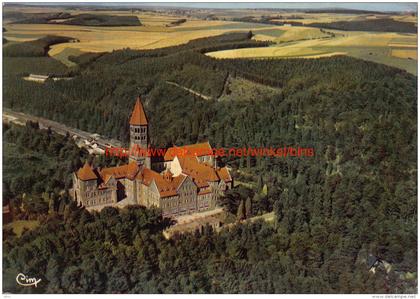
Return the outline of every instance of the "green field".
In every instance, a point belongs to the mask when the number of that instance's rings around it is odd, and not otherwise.
[[[69,60],[69,57],[72,56],[78,56],[84,53],[78,49],[72,48],[65,48],[64,50],[52,56],[55,60],[56,59],[64,64],[69,67],[72,67],[76,65],[75,63]]]

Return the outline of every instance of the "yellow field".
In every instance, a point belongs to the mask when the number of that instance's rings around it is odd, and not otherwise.
[[[248,10],[245,12],[242,10],[229,10],[229,11],[214,13],[217,17],[226,19],[246,17],[252,17],[258,19],[262,16],[268,16],[272,17],[281,16],[282,18],[276,19],[272,19],[280,22],[287,21],[291,21],[300,22],[304,24],[316,23],[320,22],[325,23],[340,21],[346,21],[361,20],[369,18],[381,18],[384,16],[382,15],[369,14],[369,16],[366,15],[348,14],[315,13],[293,12],[274,12],[270,10]],[[401,16],[397,16],[398,18],[403,19],[408,21],[408,19],[412,20],[417,17],[412,17],[408,15]],[[294,18],[297,16],[298,18]]]
[[[399,21],[410,22],[417,23],[417,16],[409,15],[403,15],[401,16],[393,16],[392,18],[395,20]]]
[[[307,39],[312,39],[325,38],[331,36],[327,33],[323,32],[318,28],[304,27],[292,27],[278,26],[274,26],[266,29],[259,29],[253,31],[255,40],[264,41],[283,42],[287,42],[300,40]]]
[[[338,55],[347,55],[390,65],[402,68],[412,73],[416,73],[417,67],[416,63],[407,59],[417,59],[417,35],[413,34],[385,33],[359,32],[349,32],[330,30],[335,33],[335,37],[324,39],[314,39],[285,43],[280,43],[267,48],[249,48],[212,52],[206,54],[212,57],[219,58],[264,58],[268,57],[287,58],[299,58],[297,57],[311,58]],[[395,49],[403,46],[408,49]],[[293,31],[297,27],[291,27]]]
[[[21,42],[36,39],[46,35],[56,35],[72,37],[81,41],[77,43],[65,43],[56,45],[52,47],[49,53],[52,56],[57,56],[65,49],[76,49],[82,52],[101,52],[110,51],[123,48],[142,49],[151,49],[165,47],[182,44],[194,39],[218,35],[232,31],[228,26],[236,23],[221,21],[214,21],[192,20],[176,27],[166,27],[155,18],[156,23],[152,24],[153,20],[148,20],[148,26],[103,27],[50,24],[9,24],[5,26],[7,30],[4,35],[8,40]],[[234,30],[235,31],[246,31],[252,29],[252,23],[242,29]],[[226,25],[226,30],[222,27]],[[196,29],[201,26],[201,30]]]
[[[273,19],[273,21],[283,22],[286,21],[292,21],[299,22],[304,24],[319,23],[328,23],[340,21],[359,21],[369,19],[385,18],[383,15],[373,14],[366,15],[350,14],[342,14],[320,13],[281,13],[282,19]],[[397,20],[411,22],[417,22],[417,17],[408,15],[402,15],[392,17]],[[298,16],[298,19],[292,17],[294,16]],[[280,15],[271,13],[270,15]]]
[[[417,45],[416,44],[412,44],[396,43],[389,43],[388,46],[392,47],[407,48],[415,48],[413,49],[417,48]]]
[[[327,23],[339,21],[347,21],[360,20],[360,16],[352,14],[333,14],[323,13],[313,14],[309,13],[305,14],[295,14],[291,13],[289,14],[285,14],[287,18],[287,15],[297,15],[304,18],[305,19],[298,19],[294,20],[292,19],[288,19],[288,21],[293,21],[300,22],[304,24],[317,23]]]
[[[217,58],[263,58],[267,57],[288,58],[296,58],[300,57],[313,58],[340,55],[348,55],[405,69],[410,72],[416,73],[417,69],[413,59],[417,60],[417,34],[410,34],[363,32],[350,32],[326,29],[323,33],[319,28],[276,26],[265,24],[225,21],[214,21],[198,19],[196,16],[208,14],[206,11],[198,12],[188,17],[172,15],[168,13],[120,11],[89,11],[67,10],[65,11],[74,14],[84,13],[122,15],[136,15],[141,21],[144,26],[106,27],[65,25],[57,24],[3,24],[7,31],[3,34],[8,40],[18,42],[32,40],[48,35],[58,35],[72,37],[81,41],[76,43],[65,43],[52,46],[49,54],[69,66],[75,65],[68,60],[68,56],[81,54],[85,52],[108,52],[113,50],[125,48],[140,49],[151,49],[179,45],[194,39],[218,35],[229,32],[241,32],[253,31],[255,40],[264,41],[271,41],[277,44],[266,48],[253,48],[230,50],[208,53],[208,55]],[[303,13],[280,13],[271,11],[253,10],[222,10],[214,13],[217,17],[229,19],[250,16],[258,18],[264,15],[280,15],[284,18],[278,21],[291,20],[304,23],[360,20],[384,17],[379,15],[334,14],[320,13],[315,14]],[[409,15],[392,16],[395,20],[417,22],[417,17]],[[171,22],[187,17],[187,22],[175,27],[167,27]],[[292,19],[297,16],[305,19]]]
[[[392,56],[402,58],[411,58],[409,59],[417,60],[417,50],[407,50],[393,49],[392,52]]]
[[[240,49],[241,51],[235,51],[229,50],[206,53],[210,56],[216,58],[227,58],[231,59],[236,58],[270,58],[274,57],[289,58],[312,58],[329,57],[339,55],[346,55],[348,52],[329,52],[317,51],[310,48],[300,48],[297,52],[296,48],[288,47],[284,48],[276,47],[270,47],[266,48],[256,48]]]
[[[223,25],[229,25],[233,23],[229,21],[208,21],[189,18],[187,22],[175,27],[166,27],[172,22],[184,18],[167,13],[119,11],[93,11],[66,10],[64,11],[75,15],[83,13],[98,14],[123,15],[137,16],[140,20],[143,26],[106,27],[90,26],[81,26],[54,24],[17,24],[5,23],[4,26],[7,30],[3,35],[10,41],[22,42],[37,39],[46,35],[56,35],[72,37],[81,41],[77,43],[66,43],[52,46],[49,55],[56,58],[70,66],[67,53],[72,56],[76,53],[91,52],[105,52],[123,48],[142,49],[149,49],[165,47],[182,44],[194,39],[204,37],[217,35],[225,33],[232,30],[227,29],[223,29]],[[40,12],[38,8],[26,8],[18,11],[27,12]],[[56,9],[52,9],[48,12],[56,12],[61,11]],[[248,30],[253,27],[250,23]],[[203,28],[198,31],[197,28]]]

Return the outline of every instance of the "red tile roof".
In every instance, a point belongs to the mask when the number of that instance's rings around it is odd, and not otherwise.
[[[111,178],[109,177],[114,176],[115,179],[128,178],[132,180],[133,180],[135,176],[136,176],[139,170],[139,168],[135,162],[131,162],[131,163],[120,166],[107,168],[103,168],[100,172],[102,179],[106,182]]]
[[[77,175],[78,178],[84,181],[92,180],[96,180],[98,178],[97,176],[89,164],[86,162],[82,168],[78,170]]]
[[[107,188],[106,185],[110,178],[120,179],[127,178],[131,180],[135,179],[140,180],[142,184],[149,186],[154,180],[161,197],[178,196],[177,190],[187,176],[190,176],[195,184],[199,189],[199,195],[210,193],[209,186],[209,182],[217,182],[221,180],[228,182],[233,181],[226,167],[216,169],[212,166],[206,163],[201,162],[195,157],[190,156],[182,157],[177,156],[182,170],[182,173],[176,177],[167,169],[162,175],[150,169],[146,168],[141,168],[134,162],[124,165],[114,167],[98,169],[97,175],[87,162],[77,173],[78,178],[82,180],[91,180],[101,178],[99,188]],[[212,150],[209,142],[191,145],[183,147],[191,151],[199,148],[198,156],[207,154],[202,149]]]
[[[195,157],[186,157],[184,158],[178,158],[181,166],[182,172],[183,173],[189,176],[191,176],[196,185],[200,188],[208,186],[208,182],[219,181],[219,178],[214,168],[204,163],[200,163]]]
[[[174,196],[178,195],[177,190],[186,177],[186,176],[182,175],[176,176],[178,177],[173,177],[169,180],[163,178],[163,181],[161,180],[158,181],[157,184],[161,197],[165,197]]]
[[[230,177],[229,169],[228,171],[227,167],[222,167],[224,168],[217,169],[217,174],[221,180],[224,180],[226,182],[231,182],[232,180],[231,175]]]
[[[130,125],[147,125],[148,123],[148,121],[142,105],[140,97],[138,97],[135,104],[130,120]]]
[[[154,179],[159,179],[160,175],[160,174],[150,169],[146,168],[144,168],[135,178],[141,180],[144,185],[149,186]]]
[[[184,157],[193,157],[194,155],[199,157],[202,156],[211,155],[212,153],[212,148],[208,141],[206,142],[200,143],[182,146],[179,147],[175,146],[167,149],[167,150],[164,156],[164,160],[167,161],[171,161],[173,160],[175,156],[181,152],[185,152]],[[181,156],[182,158],[182,155],[178,155]]]
[[[176,196],[178,194],[177,191],[178,188],[184,180],[186,176],[182,175],[182,174],[176,177],[169,176],[167,172],[162,175],[154,171],[147,168],[144,168],[142,172],[137,175],[137,179],[140,179],[145,186],[150,186],[151,182],[155,181],[157,187],[160,195],[162,197]]]

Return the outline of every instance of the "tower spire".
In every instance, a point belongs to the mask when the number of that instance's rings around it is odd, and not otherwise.
[[[130,162],[135,161],[139,165],[141,164],[150,169],[151,165],[150,157],[141,153],[147,153],[148,148],[149,144],[148,127],[148,122],[141,100],[140,95],[136,100],[129,122],[130,126],[130,155],[129,160]]]
[[[130,121],[130,125],[136,125],[134,126],[143,125],[148,125],[148,121],[142,104],[140,96],[138,96],[136,100],[136,102],[131,115]]]

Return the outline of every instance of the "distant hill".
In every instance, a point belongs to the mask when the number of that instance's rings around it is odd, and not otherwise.
[[[89,13],[75,15],[71,15],[68,13],[38,13],[34,14],[16,13],[10,13],[5,15],[6,18],[11,18],[17,20],[13,23],[18,24],[57,24],[70,25],[93,26],[140,26],[142,25],[139,19],[135,16],[122,16],[110,15],[88,14]]]
[[[309,10],[305,10],[305,13],[327,13],[346,14],[381,14],[386,15],[391,14],[393,14],[389,12],[371,11],[367,10],[349,9],[336,9],[333,8],[329,9],[319,9]]]
[[[383,18],[381,19],[377,19],[357,21],[344,21],[325,23],[313,23],[306,25],[312,27],[332,29],[350,31],[364,31],[387,32],[394,32],[413,33],[417,33],[417,28],[414,23],[397,21],[390,18]]]
[[[99,26],[138,26],[142,25],[138,18],[135,16],[123,16],[105,15],[85,14],[77,15],[66,21],[62,22],[62,24],[71,25]]]

